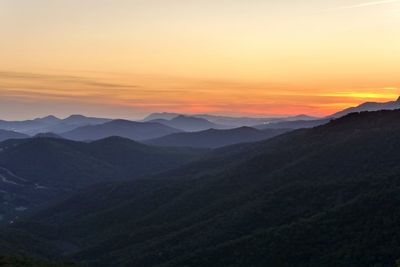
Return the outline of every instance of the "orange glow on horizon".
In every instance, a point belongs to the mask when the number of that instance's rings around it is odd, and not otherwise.
[[[208,113],[242,116],[259,116],[304,114],[323,116],[368,101],[384,102],[397,99],[400,92],[400,12],[400,1],[336,0],[331,1],[305,0],[294,1],[288,0],[255,1],[241,0],[143,0],[121,1],[95,0],[46,0],[28,1],[0,0],[0,46],[2,65],[0,71],[0,113],[7,118],[22,118],[52,114],[61,116],[73,113],[129,118],[140,118],[152,112]]]
[[[34,104],[39,101],[43,103],[54,103],[59,106],[67,106],[71,103],[90,106],[102,106],[105,117],[110,110],[117,112],[117,116],[131,118],[140,118],[151,112],[173,112],[189,114],[204,113],[239,116],[267,116],[307,114],[317,116],[326,116],[346,108],[368,101],[384,102],[397,99],[400,90],[396,87],[350,89],[346,91],[311,87],[307,89],[291,85],[254,83],[246,82],[203,81],[195,79],[148,75],[91,73],[84,76],[79,76],[75,73],[50,73],[42,74],[36,73],[0,72],[0,97],[4,100],[17,100],[22,103],[29,104]],[[67,115],[75,111],[67,111],[60,115]]]

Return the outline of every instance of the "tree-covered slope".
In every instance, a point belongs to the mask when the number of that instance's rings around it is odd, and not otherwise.
[[[103,124],[83,126],[61,134],[62,137],[73,140],[80,141],[89,141],[98,140],[114,136],[122,137],[137,141],[149,139],[156,138],[170,134],[180,132],[180,130],[159,123],[145,122],[139,122],[123,120],[112,120],[114,121],[107,122]]]
[[[176,148],[160,148],[141,144],[130,140],[117,137],[105,139],[90,143],[85,143],[53,138],[36,138],[20,140],[12,140],[0,143],[0,201],[0,214],[3,220],[28,208],[57,197],[70,194],[79,189],[99,183],[115,181],[130,180],[176,167],[189,161],[202,154],[203,150]]]
[[[35,259],[33,258],[17,256],[0,256],[0,266],[3,267],[77,267],[79,266],[73,263],[67,263],[53,262]]]
[[[0,129],[0,142],[10,139],[20,139],[29,138],[30,136],[28,135],[16,132],[7,130],[4,130]]]
[[[145,143],[163,146],[190,147],[207,148],[215,148],[242,143],[255,142],[271,138],[288,131],[284,129],[268,129],[263,131],[248,127],[241,127],[239,128],[225,130],[211,129],[199,132],[181,133],[177,133],[154,139],[145,141]]]
[[[126,183],[115,183],[88,189],[15,225],[12,229],[32,233],[50,242],[68,244],[78,249],[66,251],[69,257],[96,266],[157,266],[161,267],[206,266],[315,266],[356,267],[375,266],[394,267],[396,260],[400,258],[400,227],[398,221],[400,214],[400,111],[381,111],[377,112],[352,114],[316,128],[291,132],[259,143],[242,145],[220,149],[203,159],[146,180],[142,179]],[[58,246],[60,255],[64,248]]]

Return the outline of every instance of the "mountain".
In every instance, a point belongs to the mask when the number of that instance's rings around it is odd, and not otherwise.
[[[56,124],[60,122],[62,120],[52,115],[50,115],[42,118],[37,118],[33,120],[33,121],[37,122],[51,125],[52,124]]]
[[[180,132],[180,130],[175,129],[165,125],[159,123],[145,122],[136,122],[124,120],[116,120],[98,125],[85,126],[77,128],[71,131],[62,134],[61,136],[68,139],[80,141],[95,140],[106,138],[112,136],[118,136],[128,138],[134,140],[142,140],[161,137],[170,134]]]
[[[34,134],[39,133],[37,132],[41,130],[40,129],[44,128],[48,125],[46,123],[41,121],[37,119],[33,120],[21,121],[10,121],[0,120],[0,129],[5,130],[18,132],[31,135]]]
[[[237,117],[219,116],[204,114],[199,114],[194,116],[206,119],[213,123],[225,125],[233,127],[241,127],[246,126],[251,127],[262,124],[269,123],[285,121],[304,120],[314,120],[318,118],[305,115],[300,115],[288,117],[266,117],[262,118],[248,117]]]
[[[384,102],[385,103],[373,102],[367,102],[360,105],[356,107],[351,107],[336,113],[323,119],[319,119],[306,116],[307,117],[302,117],[305,115],[296,116],[289,120],[275,122],[277,121],[260,124],[254,127],[258,129],[283,129],[281,128],[291,129],[310,128],[322,125],[327,123],[333,118],[338,118],[342,117],[351,113],[367,111],[391,110],[400,109],[400,96],[396,101]]]
[[[356,112],[369,111],[390,110],[400,109],[400,96],[396,101],[384,102],[385,103],[375,102],[367,102],[355,107],[348,108],[342,111],[336,113],[330,116],[336,118],[341,117],[350,113]]]
[[[154,122],[163,124],[164,125],[184,131],[189,132],[193,132],[202,131],[210,129],[224,129],[231,128],[223,125],[219,125],[212,123],[206,119],[188,116],[182,115],[180,115],[170,120],[162,119],[157,119],[149,122]]]
[[[198,156],[203,150],[172,148],[160,148],[141,144],[130,140],[117,137],[113,137],[90,143],[82,143],[63,139],[45,138],[37,138],[18,140],[11,140],[0,143],[0,201],[0,215],[5,220],[10,217],[58,197],[68,195],[81,188],[103,182],[118,181],[135,179],[141,176],[155,173],[178,166]]]
[[[162,113],[153,113],[144,118],[143,121],[147,121],[160,120],[158,119],[165,120],[170,120],[175,118],[183,114],[175,113],[170,113],[164,112]]]
[[[81,125],[79,126],[86,125],[93,125],[102,124],[111,121],[111,119],[101,118],[92,117],[88,117],[81,115],[72,115],[62,120],[64,123],[70,125]]]
[[[320,119],[317,117],[311,116],[303,114],[299,114],[301,115],[297,115],[285,118],[286,121],[291,121],[302,120],[307,121]]]
[[[273,137],[288,131],[284,129],[272,129],[263,131],[248,127],[241,127],[239,128],[224,130],[211,129],[199,132],[185,133],[179,133],[168,135],[157,139],[147,140],[143,142],[154,145],[165,146],[186,147],[209,148],[216,148],[235,144],[253,142],[259,141]]]
[[[56,134],[49,132],[47,133],[40,133],[35,135],[34,138],[55,138],[62,139],[62,137]]]
[[[41,129],[40,132],[41,133],[53,132],[57,134],[61,134],[65,132],[70,131],[79,127],[81,127],[91,125],[96,125],[105,123],[111,121],[111,119],[101,118],[92,117],[88,117],[81,115],[72,115],[62,120],[61,120],[57,123],[46,127]]]
[[[37,118],[32,120],[18,121],[8,121],[0,120],[0,129],[10,130],[31,135],[35,135],[41,133],[53,132],[57,134],[64,132],[69,131],[78,127],[89,125],[94,125],[104,123],[110,121],[110,119],[99,118],[87,117],[80,115],[73,115],[69,117],[64,119],[60,119],[54,116],[50,115],[42,118]]]
[[[400,256],[400,227],[398,220],[400,213],[400,111],[381,111],[351,114],[318,127],[293,131],[262,142],[225,147],[214,151],[195,162],[148,178],[127,182],[101,185],[81,191],[76,195],[49,207],[13,224],[1,233],[3,241],[23,235],[39,240],[33,248],[27,244],[31,238],[21,238],[20,246],[46,256],[49,245],[58,257],[65,256],[93,266],[191,267],[210,266],[226,266],[349,267],[360,267],[371,266],[394,267]]]
[[[288,121],[301,120],[314,120],[318,118],[305,115],[301,115],[285,117],[266,117],[262,118],[250,117],[234,117],[203,114],[186,115],[175,113],[153,113],[146,117],[143,121],[165,122],[165,120],[169,121],[179,116],[187,116],[191,117],[204,119],[212,123],[225,126],[224,128],[234,128],[241,127],[245,126],[250,127],[262,124],[274,122]],[[216,128],[215,126],[212,128]]]
[[[329,122],[331,120],[328,118],[324,119],[312,120],[298,120],[290,121],[276,122],[263,124],[255,126],[254,128],[263,130],[268,129],[296,129],[307,128],[311,128],[325,124]]]
[[[4,130],[2,130],[0,128],[0,142],[10,139],[19,139],[28,138],[31,136],[28,136],[28,135],[12,131]]]

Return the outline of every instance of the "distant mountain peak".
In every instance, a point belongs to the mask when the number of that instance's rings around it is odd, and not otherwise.
[[[102,124],[82,126],[68,132],[65,132],[62,136],[69,139],[80,141],[97,140],[102,139],[113,136],[118,136],[123,137],[134,140],[143,140],[153,138],[157,138],[166,135],[174,133],[180,132],[180,130],[159,123],[145,122],[140,122],[132,121],[121,119],[117,119]]]
[[[359,105],[358,106],[345,109],[330,116],[336,118],[344,116],[350,113],[357,112],[369,111],[390,110],[400,109],[400,97],[395,100],[387,102],[366,102]]]
[[[55,119],[57,120],[60,119],[55,116],[53,115],[48,115],[48,116],[41,118],[44,119]]]
[[[53,115],[50,115],[40,118],[35,119],[35,121],[39,121],[43,122],[52,123],[60,121],[60,119]]]
[[[69,116],[65,119],[72,119],[81,118],[85,118],[86,116],[79,114],[73,114]]]
[[[68,118],[63,119],[63,122],[68,124],[87,125],[101,124],[107,122],[111,120],[109,119],[103,118],[89,117],[79,114],[73,114],[67,117]]]
[[[144,117],[143,121],[149,121],[159,119],[171,120],[182,114],[174,113],[162,112],[160,113],[153,113],[149,115],[145,118]]]

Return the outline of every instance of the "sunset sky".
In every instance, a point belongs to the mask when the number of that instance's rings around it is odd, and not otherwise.
[[[53,114],[61,117],[77,113],[99,116],[138,119],[149,113],[158,111],[256,116],[303,114],[322,116],[367,101],[385,101],[396,99],[400,93],[400,0],[368,1],[364,0],[113,0],[0,0],[0,119],[21,119]]]

